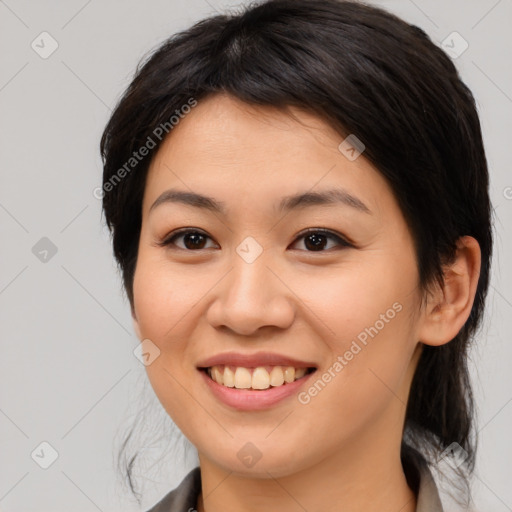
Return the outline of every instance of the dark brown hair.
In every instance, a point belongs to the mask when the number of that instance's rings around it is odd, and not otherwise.
[[[413,235],[422,292],[427,292],[430,285],[443,282],[443,264],[452,261],[458,238],[467,234],[477,239],[481,250],[481,271],[473,307],[466,323],[454,339],[441,347],[424,346],[412,385],[406,415],[402,455],[404,464],[413,457],[434,462],[438,455],[455,441],[468,453],[464,468],[470,473],[475,461],[474,408],[467,366],[467,349],[481,322],[488,285],[492,245],[491,205],[488,193],[488,171],[478,114],[472,93],[462,81],[451,59],[420,29],[381,9],[354,1],[320,0],[269,0],[250,4],[239,12],[212,16],[169,38],[141,62],[132,81],[113,112],[100,141],[104,166],[103,184],[108,183],[150,137],[156,143],[151,155],[155,154],[161,142],[154,134],[157,127],[166,126],[172,138],[171,117],[193,98],[196,102],[221,91],[252,105],[274,106],[285,111],[291,106],[307,109],[333,125],[343,137],[354,133],[365,145],[364,157],[374,164],[390,185]],[[141,224],[141,206],[147,172],[152,156],[148,156],[103,196],[103,207],[127,296],[133,308],[133,282]]]

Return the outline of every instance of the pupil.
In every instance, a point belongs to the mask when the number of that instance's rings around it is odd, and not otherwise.
[[[201,249],[204,244],[204,238],[205,238],[202,234],[196,233],[189,233],[184,236],[184,241],[185,245],[188,249],[193,248],[197,248]],[[191,242],[190,244],[187,242]]]
[[[305,238],[307,248],[315,251],[321,249],[325,247],[326,237],[325,235],[312,233]],[[193,248],[199,249],[203,248],[205,238],[202,234],[198,233],[189,233],[184,236],[184,241],[185,245],[188,249]]]
[[[305,238],[306,245],[308,249],[313,248],[313,250],[316,250],[321,249],[325,247],[326,236],[324,235],[314,234],[310,234]],[[312,244],[307,243],[311,240]]]

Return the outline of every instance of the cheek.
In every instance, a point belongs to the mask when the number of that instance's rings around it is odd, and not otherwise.
[[[309,400],[318,406],[316,413],[321,414],[322,408],[339,402],[344,414],[349,413],[361,418],[375,413],[393,398],[393,393],[400,395],[407,370],[415,345],[413,326],[410,319],[415,305],[415,294],[411,293],[415,286],[416,276],[414,261],[405,260],[389,265],[375,256],[373,264],[335,270],[330,277],[317,275],[315,279],[304,277],[295,281],[297,293],[308,307],[302,310],[313,312],[314,325],[318,325],[318,333],[329,350],[326,365],[317,377],[322,381],[303,398],[303,403]]]
[[[158,400],[176,425],[184,432],[188,432],[189,425],[197,421],[191,413],[189,392],[194,393],[193,384],[197,378],[195,365],[187,357],[187,341],[190,337],[191,316],[198,299],[191,283],[195,283],[189,277],[163,268],[162,262],[152,260],[145,252],[139,255],[133,284],[135,309],[142,339],[148,339],[159,348],[159,355],[145,369],[150,383]]]
[[[312,422],[315,431],[323,431],[335,422],[336,428],[332,441],[335,445],[342,439],[348,439],[362,431],[369,425],[378,424],[381,431],[378,435],[389,432],[390,425],[403,415],[407,401],[407,374],[414,346],[411,342],[411,335],[405,307],[397,302],[389,308],[375,308],[363,315],[355,309],[349,309],[350,302],[347,302],[347,310],[338,316],[337,323],[331,323],[340,335],[329,343],[330,356],[307,388],[303,390],[297,398],[303,409],[299,409],[299,414],[303,416],[305,422]],[[382,312],[385,320],[374,314]]]
[[[181,320],[187,318],[208,288],[206,283],[194,275],[184,272],[178,272],[170,267],[160,260],[155,260],[141,253],[134,277],[134,304],[142,336],[151,340],[164,349],[166,341],[179,339],[183,333],[183,329],[190,324]]]
[[[177,369],[180,374],[179,380],[182,381],[186,365],[185,360],[188,334],[186,330],[191,324],[183,319],[188,319],[197,298],[187,277],[170,272],[163,268],[162,262],[152,260],[144,251],[140,254],[134,277],[133,289],[134,293],[134,305],[140,332],[141,339],[148,339],[157,346],[160,352],[158,356],[150,365],[146,366],[147,373],[156,392],[160,396],[159,389],[167,389],[167,394],[172,397],[176,394],[169,394],[169,390],[174,388],[177,384],[172,377],[177,375]]]
[[[305,306],[301,308],[302,312],[310,317],[309,324],[319,326],[322,339],[334,350],[338,352],[345,350],[352,340],[358,337],[363,341],[369,335],[367,330],[376,324],[378,332],[391,331],[390,325],[399,323],[404,314],[397,311],[405,308],[404,301],[411,301],[407,296],[413,282],[407,282],[412,278],[402,265],[402,272],[392,271],[376,258],[366,264],[347,261],[345,265],[299,275],[289,275],[287,280],[293,283],[293,291]]]

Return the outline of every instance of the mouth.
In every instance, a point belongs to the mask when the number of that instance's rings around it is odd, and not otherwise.
[[[316,371],[316,367],[311,366],[307,367],[301,366],[283,366],[279,365],[271,366],[262,366],[250,367],[226,365],[215,365],[207,367],[199,367],[198,369],[207,375],[208,378],[217,384],[226,388],[230,388],[240,390],[263,391],[273,388],[285,387],[299,380],[305,379],[309,375]]]
[[[268,352],[260,352],[251,354],[234,352],[224,352],[199,361],[196,367],[205,385],[205,390],[220,403],[239,411],[262,411],[287,402],[304,387],[319,367],[316,362],[300,360],[287,355]]]

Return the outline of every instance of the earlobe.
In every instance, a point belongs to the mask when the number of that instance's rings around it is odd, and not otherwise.
[[[468,236],[463,236],[457,242],[457,250],[455,259],[452,264],[446,266],[444,272],[444,284],[442,290],[438,287],[428,300],[427,306],[424,310],[422,324],[419,334],[419,340],[425,344],[435,346],[446,344],[457,335],[469,317],[473,304],[480,274],[481,254],[479,245],[475,238]]]

